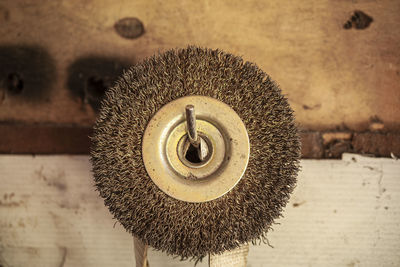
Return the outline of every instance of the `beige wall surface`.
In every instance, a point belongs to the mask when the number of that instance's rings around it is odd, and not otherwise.
[[[301,160],[302,169],[298,179],[298,185],[284,213],[285,217],[280,219],[268,236],[272,248],[266,245],[251,246],[248,259],[248,267],[275,266],[400,266],[400,161],[393,159],[382,159],[363,157],[352,154],[344,154],[342,160]],[[5,267],[32,266],[134,266],[133,241],[131,236],[114,220],[95,191],[90,171],[90,164],[87,156],[27,156],[1,155],[0,163],[0,265]],[[180,262],[159,252],[150,251],[149,260],[151,266],[193,266],[194,262]],[[206,261],[197,266],[207,266]]]
[[[270,1],[158,1],[154,0],[92,1],[47,1],[19,0],[15,1],[0,1],[0,54],[14,53],[21,46],[31,48],[39,54],[39,62],[28,59],[22,62],[29,71],[47,79],[34,90],[31,98],[10,96],[4,89],[0,89],[0,120],[7,121],[91,125],[96,115],[89,105],[72,96],[68,88],[68,82],[72,64],[94,64],[106,70],[128,66],[160,51],[178,47],[185,47],[189,44],[220,49],[242,56],[246,60],[254,62],[278,82],[296,112],[297,120],[304,128],[317,130],[341,127],[359,131],[367,129],[371,119],[382,121],[388,130],[400,129],[400,1],[394,0],[372,1],[368,0],[346,1],[315,0],[301,1],[276,0]],[[115,22],[126,17],[137,17],[144,25],[145,33],[137,39],[126,39],[117,34],[114,28]],[[343,26],[350,18],[355,10],[360,10],[373,18],[373,22],[363,30],[352,29],[346,30]],[[4,75],[8,75],[8,69],[3,70]],[[34,72],[42,68],[44,73]]]

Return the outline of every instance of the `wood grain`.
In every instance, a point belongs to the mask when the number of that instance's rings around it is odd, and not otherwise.
[[[265,244],[250,247],[247,265],[252,267],[277,266],[398,266],[400,262],[400,164],[399,160],[362,157],[354,154],[345,154],[342,160],[301,160],[302,170],[299,176],[298,185],[284,213],[285,217],[280,219],[268,236],[272,248]],[[0,265],[7,267],[30,266],[134,266],[133,239],[112,217],[95,191],[90,171],[90,164],[87,156],[25,156],[1,155],[0,163]],[[194,262],[182,262],[150,249],[149,254],[149,266],[193,266]],[[207,260],[196,266],[207,266]]]
[[[190,44],[213,48],[219,48],[238,55],[257,64],[277,81],[295,109],[298,122],[308,130],[334,129],[340,125],[358,131],[367,129],[372,117],[377,117],[384,123],[385,129],[400,130],[400,2],[396,0],[370,1],[342,1],[316,0],[301,1],[277,0],[260,2],[255,0],[247,1],[232,0],[218,1],[127,1],[60,1],[17,0],[0,2],[0,47],[17,45],[38,46],[46,52],[53,62],[41,75],[48,78],[48,91],[40,101],[31,101],[21,96],[10,95],[4,87],[0,91],[0,121],[13,121],[33,123],[50,123],[89,126],[93,123],[96,114],[91,105],[70,92],[68,80],[82,72],[71,73],[71,66],[77,64],[103,62],[92,67],[96,79],[96,73],[102,77],[113,70],[113,63],[124,68],[158,52],[177,47],[184,47]],[[136,39],[125,39],[116,32],[114,26],[117,21],[129,17],[136,17],[144,24],[144,34]],[[364,30],[344,29],[344,25],[351,17],[355,10],[360,10],[373,18],[373,22]],[[22,61],[28,73],[37,73],[30,60]],[[6,69],[1,80],[5,79],[13,69]],[[84,83],[90,78],[85,76]]]

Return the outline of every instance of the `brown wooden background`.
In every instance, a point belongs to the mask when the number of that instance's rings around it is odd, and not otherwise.
[[[173,48],[194,45],[220,49],[242,56],[246,60],[253,61],[278,82],[296,112],[297,120],[303,131],[303,157],[339,157],[345,151],[387,156],[400,154],[400,1],[393,0],[373,1],[315,0],[301,1],[143,1],[59,1],[10,0],[0,2],[0,153],[88,153],[90,128],[95,119],[99,100],[103,92],[124,69],[148,56]],[[136,17],[143,25],[144,33],[135,39],[126,38],[116,31],[115,24],[122,19]],[[138,24],[131,24],[122,29],[130,33],[138,33]],[[360,11],[373,19],[369,25],[361,15]],[[344,24],[354,26],[346,30]]]

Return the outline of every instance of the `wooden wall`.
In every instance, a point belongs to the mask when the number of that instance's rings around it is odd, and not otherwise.
[[[396,0],[373,1],[369,0],[339,1],[322,0],[294,1],[281,0],[267,1],[158,1],[154,0],[92,1],[55,1],[17,0],[0,2],[0,80],[4,81],[0,93],[0,121],[7,122],[91,126],[95,118],[95,112],[90,98],[97,98],[96,94],[81,98],[85,87],[101,88],[110,84],[123,69],[155,53],[173,48],[194,45],[220,49],[242,56],[246,60],[254,62],[277,81],[294,108],[298,122],[307,130],[335,129],[339,127],[359,131],[368,130],[372,120],[382,122],[386,130],[398,130],[400,122],[400,2]],[[129,17],[137,17],[144,27],[144,34],[134,39],[128,39],[120,35],[113,26],[120,20]],[[7,88],[7,76],[17,73],[24,84],[21,93],[12,93]],[[369,25],[361,16],[353,17],[353,28],[346,30],[344,26],[356,11],[361,11],[372,19]],[[137,23],[127,25],[125,36],[136,29]],[[18,77],[13,77],[12,81],[18,85]]]
[[[278,220],[273,231],[268,234],[269,242],[274,248],[264,245],[251,246],[248,259],[248,267],[281,266],[335,267],[376,266],[400,266],[400,161],[392,159],[380,159],[364,157],[352,154],[345,154],[342,160],[301,160],[302,169],[298,179],[298,184],[284,212],[285,217]],[[90,170],[91,167],[87,156],[27,156],[1,155],[0,163],[0,266],[7,267],[29,266],[33,267],[102,266],[134,266],[133,239],[112,217],[95,190]],[[194,266],[194,262],[180,262],[159,252],[151,251],[149,256],[150,266]],[[208,266],[205,262],[197,266]]]

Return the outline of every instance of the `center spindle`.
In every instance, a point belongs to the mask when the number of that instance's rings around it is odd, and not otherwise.
[[[188,105],[185,107],[186,113],[186,117],[187,137],[188,137],[183,147],[183,154],[188,161],[192,163],[202,163],[206,159],[209,154],[210,150],[208,145],[204,138],[200,137],[198,134],[196,126],[196,118],[195,109],[193,105]]]

